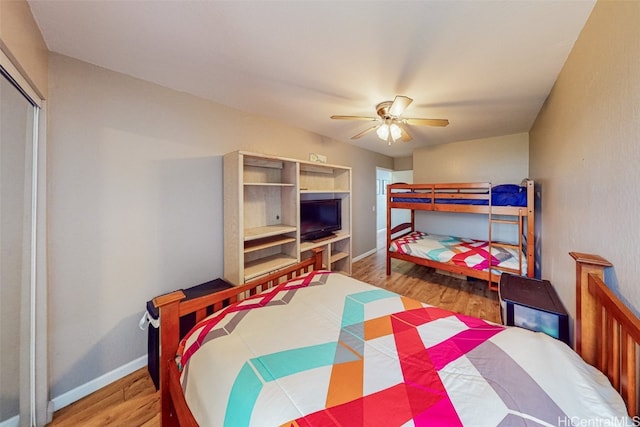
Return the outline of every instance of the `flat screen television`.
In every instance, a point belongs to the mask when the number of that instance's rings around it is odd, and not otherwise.
[[[324,199],[322,200],[302,200],[300,206],[300,215],[301,239],[307,241],[321,239],[330,236],[336,231],[341,230],[342,226],[341,215],[341,199]]]

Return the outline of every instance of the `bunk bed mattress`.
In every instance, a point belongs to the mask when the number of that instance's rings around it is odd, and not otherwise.
[[[423,304],[337,273],[316,271],[230,306],[199,323],[183,340],[180,362],[183,367],[181,381],[190,409],[200,426],[240,426],[395,425],[399,426],[470,425],[555,425],[577,419],[594,420],[621,419],[626,407],[604,375],[586,363],[565,344],[545,335],[514,327],[506,327]]]
[[[491,202],[492,206],[502,206],[527,207],[527,192],[525,187],[521,187],[514,184],[503,184],[493,187],[491,195]],[[391,201],[401,203],[433,203],[431,198],[412,197],[412,195],[421,193],[409,191],[407,192],[400,191],[394,192],[391,196]],[[478,205],[490,205],[488,200],[456,198],[437,198],[437,192],[434,202],[436,204]]]
[[[501,267],[521,271],[522,276],[527,274],[527,263],[525,254],[519,254],[518,250],[502,247],[491,247],[491,256],[489,256],[489,242],[479,240],[439,235],[418,231],[414,231],[391,242],[389,251],[403,254],[447,264],[462,266],[485,272],[490,267]],[[501,271],[495,270],[496,275]],[[519,264],[522,259],[522,265]]]

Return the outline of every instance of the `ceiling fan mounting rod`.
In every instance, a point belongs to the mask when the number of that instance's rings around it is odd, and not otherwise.
[[[390,119],[394,117],[389,113],[390,108],[393,103],[392,101],[386,101],[379,103],[376,107],[376,111],[378,115],[379,116],[383,119]]]

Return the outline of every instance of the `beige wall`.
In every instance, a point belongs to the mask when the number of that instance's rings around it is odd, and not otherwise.
[[[353,251],[356,256],[376,247],[375,216],[370,214],[375,203],[376,166],[392,169],[393,159],[120,74],[53,53],[50,63],[50,127],[49,131],[50,201],[50,375],[54,397],[146,354],[146,334],[136,326],[147,301],[158,294],[207,281],[223,275],[222,154],[239,149],[308,160],[309,152],[325,154],[329,162],[353,166]]]
[[[575,300],[573,261],[567,253],[573,251],[601,254],[616,266],[608,275],[618,283],[615,287],[637,312],[640,307],[640,288],[638,284],[640,251],[637,239],[640,235],[638,184],[640,180],[640,59],[640,1],[598,1],[530,132],[530,174],[542,185],[542,274],[555,285],[566,307],[573,313]]]
[[[511,183],[518,183],[528,175],[528,158],[529,142],[527,133],[521,133],[497,137],[479,139],[432,146],[415,150],[413,156],[414,182],[432,183],[445,182],[462,182],[489,181],[494,184]]]
[[[26,0],[0,0],[0,46],[42,99],[46,99],[48,91],[48,51]]]
[[[407,156],[409,157],[404,157],[394,158],[394,170],[399,171],[413,170],[413,156]]]
[[[494,184],[513,183],[520,183],[522,179],[528,177],[528,154],[529,146],[528,133],[510,135],[444,144],[415,150],[413,157],[413,178],[415,183],[461,182],[489,181]],[[488,239],[487,218],[481,215],[467,214],[451,214],[435,212],[416,212],[416,227],[420,230],[433,233],[481,239]],[[517,237],[512,228],[496,226],[493,230],[494,236],[499,240],[516,242]]]

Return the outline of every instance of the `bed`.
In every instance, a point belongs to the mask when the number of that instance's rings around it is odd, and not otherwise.
[[[342,275],[321,270],[321,254],[315,250],[314,258],[261,280],[186,302],[181,290],[155,299],[160,310],[162,351],[161,390],[162,425],[203,426],[224,425],[278,425],[299,426],[336,425],[572,425],[576,422],[607,422],[611,425],[632,425],[629,417],[637,416],[637,396],[635,372],[635,348],[640,332],[639,320],[610,295],[601,279],[606,260],[585,254],[572,254],[577,262],[578,318],[576,324],[577,349],[592,366],[586,363],[565,344],[543,334],[495,324],[426,305]],[[179,340],[177,324],[181,315],[195,311],[202,320],[183,340]],[[204,319],[204,309],[213,306],[215,313]]]
[[[526,179],[519,184],[504,184],[493,186],[490,182],[422,184],[391,183],[387,188],[387,275],[391,274],[391,259],[398,259],[470,277],[487,280],[489,287],[495,290],[501,273],[506,272],[534,277],[535,264],[534,231],[534,180]],[[428,211],[481,214],[487,217],[488,238],[485,242],[452,235],[448,236],[434,235],[415,228],[415,211]],[[513,225],[515,238],[510,242],[496,241],[493,228],[499,225],[503,227]],[[411,211],[409,222],[392,226],[392,213],[394,209],[407,209]]]

